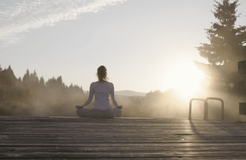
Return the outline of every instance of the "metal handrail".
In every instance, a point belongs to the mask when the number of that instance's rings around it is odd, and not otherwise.
[[[221,120],[224,120],[224,102],[221,98],[213,97],[207,97],[206,99],[196,98],[192,98],[189,103],[189,115],[188,119],[191,120],[192,103],[192,101],[196,100],[203,101],[204,101],[204,120],[207,120],[208,118],[208,100],[217,100],[221,101]]]
[[[189,103],[189,118],[187,119],[191,120],[191,116],[192,106],[192,101],[196,100],[203,101],[204,101],[205,104],[205,100],[206,99],[196,98],[192,98]],[[204,118],[205,116],[205,111],[204,113]],[[204,111],[205,109],[205,105],[204,106]]]
[[[204,110],[205,114],[204,113],[205,117],[205,120],[209,119],[208,118],[208,100],[217,100],[221,101],[221,120],[224,120],[224,102],[221,98],[213,97],[207,97],[204,104],[205,104],[205,112]]]

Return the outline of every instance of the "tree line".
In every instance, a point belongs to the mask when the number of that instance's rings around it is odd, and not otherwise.
[[[39,78],[36,72],[31,73],[28,69],[22,78],[16,78],[12,69],[10,65],[7,69],[2,69],[0,65],[0,114],[2,115],[6,114],[11,115],[19,114],[17,115],[30,115],[35,114],[39,115],[42,114],[46,115],[50,113],[55,113],[60,114],[68,112],[67,106],[73,106],[77,104],[81,104],[86,97],[81,86],[71,84],[70,86],[65,85],[62,79],[62,75],[56,78],[51,78],[45,81],[43,77]]]

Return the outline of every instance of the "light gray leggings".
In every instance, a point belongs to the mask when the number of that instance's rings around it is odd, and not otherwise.
[[[83,109],[77,109],[76,113],[77,113],[78,116],[83,117],[100,117],[109,118],[120,117],[122,113],[122,110],[117,108],[109,109],[105,110],[93,109],[85,108],[81,108]]]

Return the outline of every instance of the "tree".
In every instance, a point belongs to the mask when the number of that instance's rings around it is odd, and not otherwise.
[[[44,88],[45,86],[45,81],[43,77],[41,77],[39,81],[39,84],[41,88]]]
[[[48,82],[47,80],[46,85],[48,88],[49,89],[57,89],[58,87],[57,81],[54,77],[50,79],[48,79]]]
[[[0,74],[0,84],[9,86],[13,86],[17,84],[18,81],[14,74],[13,70],[12,69],[10,65],[8,68],[1,71]]]
[[[26,87],[27,86],[34,88],[38,88],[39,83],[39,79],[35,70],[34,71],[34,72],[30,74],[29,70],[27,68],[25,75],[23,77],[23,83]]]
[[[195,61],[196,66],[204,72],[209,77],[218,79],[228,84],[237,84],[237,65],[238,61],[242,60],[246,60],[246,26],[235,27],[235,23],[239,15],[236,14],[236,9],[239,5],[237,0],[231,3],[227,0],[223,0],[222,2],[215,1],[215,11],[213,12],[214,16],[218,21],[213,23],[210,29],[206,29],[207,34],[210,44],[204,43],[199,47],[197,47],[199,52],[200,56],[208,60],[208,64],[203,63]]]
[[[57,79],[57,84],[59,88],[65,88],[65,84],[63,83],[62,76],[59,76]]]
[[[39,79],[35,70],[34,71],[34,72],[30,74],[29,81],[29,86],[31,86],[33,88],[38,88],[39,84]]]
[[[27,68],[26,72],[23,77],[22,82],[25,84],[23,85],[28,85],[28,81],[30,77],[30,74],[28,69]]]

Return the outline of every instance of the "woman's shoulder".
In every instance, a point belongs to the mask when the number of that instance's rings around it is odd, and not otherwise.
[[[95,86],[99,84],[99,82],[97,80],[96,82],[92,82],[91,85],[91,86]]]
[[[108,82],[103,82],[95,81],[97,82],[92,82],[91,85],[102,85],[113,86],[113,83],[111,82],[106,81]]]
[[[112,85],[114,84],[111,82],[106,82],[107,84]]]

